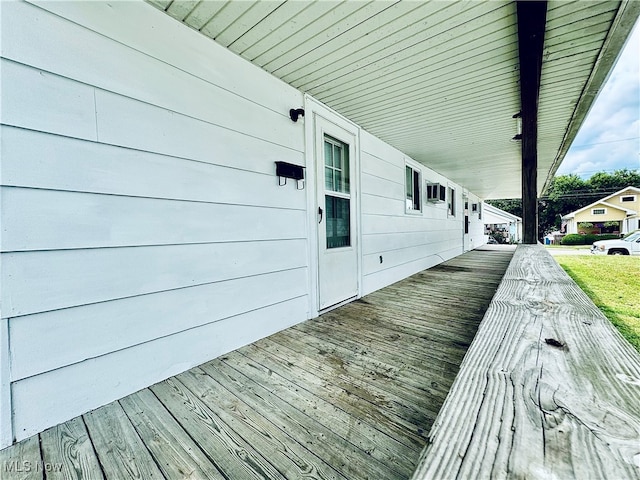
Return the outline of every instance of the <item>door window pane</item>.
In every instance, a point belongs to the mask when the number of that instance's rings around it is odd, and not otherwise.
[[[350,193],[349,158],[349,150],[348,145],[325,134],[324,145],[325,169],[325,187],[327,190],[341,193]]]
[[[325,189],[327,190],[334,191],[334,178],[333,171],[330,167],[325,167]]]
[[[326,201],[325,209],[326,215],[326,230],[327,248],[337,248],[350,246],[350,200],[348,199],[326,195],[325,197]]]

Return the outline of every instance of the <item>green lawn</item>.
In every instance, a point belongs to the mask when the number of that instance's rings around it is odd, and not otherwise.
[[[640,352],[640,257],[580,255],[570,256],[554,256],[559,265],[564,269],[611,321],[625,338]]]

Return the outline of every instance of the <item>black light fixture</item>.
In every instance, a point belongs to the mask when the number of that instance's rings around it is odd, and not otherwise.
[[[290,117],[293,122],[297,122],[299,116],[303,116],[304,118],[305,112],[303,108],[299,108],[297,109],[290,109],[289,113]]]
[[[522,140],[522,118],[521,111],[520,111],[512,116],[516,121],[516,135],[511,139],[515,141]]]

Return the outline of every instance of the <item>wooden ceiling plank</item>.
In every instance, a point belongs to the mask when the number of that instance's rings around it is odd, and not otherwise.
[[[375,101],[375,94],[365,90],[361,103],[355,100],[348,104],[335,103],[334,108],[344,111],[361,114],[365,114],[372,119],[385,116],[388,111],[393,108],[395,103],[406,103],[415,107],[412,109],[430,109],[436,105],[446,102],[450,105],[470,95],[475,96],[482,92],[488,92],[494,96],[492,103],[501,101],[496,96],[500,86],[517,83],[517,72],[514,71],[512,66],[488,73],[479,73],[482,69],[481,67],[469,73],[457,71],[445,72],[438,79],[438,83],[433,83],[427,80],[407,87],[403,90],[388,92],[382,91],[378,92],[378,102]]]
[[[364,105],[368,102],[377,103],[381,96],[387,96],[396,95],[417,88],[430,88],[447,83],[441,78],[456,71],[456,78],[461,72],[472,71],[476,74],[480,68],[492,69],[499,64],[512,63],[514,67],[517,63],[517,44],[504,42],[500,44],[488,44],[476,49],[467,44],[463,44],[452,46],[452,56],[448,57],[445,50],[436,52],[434,57],[421,59],[409,66],[395,70],[391,68],[380,71],[377,77],[368,81],[365,76],[361,83],[356,79],[350,82],[345,82],[342,86],[338,84],[331,89],[319,93],[314,89],[309,89],[325,101],[337,105],[360,104]]]
[[[490,102],[497,97],[488,92],[483,98],[477,99],[470,98],[466,101],[460,101],[450,104],[442,103],[436,109],[429,105],[424,106],[420,104],[406,104],[389,111],[388,118],[369,119],[367,115],[360,117],[356,114],[352,114],[355,120],[359,117],[366,129],[380,129],[382,136],[389,135],[397,131],[413,132],[420,137],[427,128],[443,128],[452,125],[466,125],[470,128],[474,128],[486,115],[474,114],[470,116],[469,112],[476,111],[481,108],[491,115],[501,115],[510,120],[511,127],[506,135],[515,136],[515,121],[511,118],[518,108],[518,92],[516,87],[511,86],[503,86],[500,90],[496,90],[495,94],[505,96],[511,100],[507,102]],[[495,117],[491,120],[483,120],[495,124]]]
[[[620,3],[618,0],[612,1],[601,1],[596,2],[592,1],[581,1],[564,4],[560,1],[561,6],[552,10],[548,11],[547,23],[546,27],[547,31],[552,31],[557,28],[565,28],[573,24],[580,23],[587,18],[599,15],[605,12],[611,12],[615,13],[618,9]]]
[[[425,5],[418,2],[398,2],[383,9],[379,9],[373,14],[346,29],[341,29],[311,50],[276,70],[278,75],[289,84],[299,83],[298,78],[314,71],[319,65],[328,66],[344,57],[344,51],[357,51],[365,46],[375,42],[388,33],[388,25],[399,19],[403,19],[405,24],[408,15]]]
[[[309,2],[306,8],[301,10],[288,22],[277,27],[267,38],[263,39],[254,47],[242,54],[256,64],[270,71],[269,64],[296,47],[307,41],[340,19],[348,16],[362,7],[363,3],[324,1]],[[298,2],[306,5],[308,2]]]
[[[315,62],[316,70],[310,70],[301,76],[290,78],[299,84],[314,83],[326,78],[328,82],[342,74],[344,69],[348,72],[360,68],[403,49],[424,41],[425,25],[441,25],[452,17],[468,8],[465,4],[438,2],[421,3],[417,2],[412,4],[415,9],[406,11],[401,15],[393,19],[381,19],[379,15],[369,20],[381,23],[386,20],[387,23],[375,29],[372,33],[361,35],[350,40],[346,38],[341,40],[341,44],[331,52],[331,62]],[[368,27],[362,23],[359,27]],[[352,37],[356,33],[352,31]],[[385,11],[385,16],[389,14]]]
[[[231,0],[221,9],[201,28],[201,32],[207,36],[214,39],[220,44],[227,47],[225,32],[233,27],[238,19],[255,6],[257,0]]]
[[[545,36],[545,50],[564,45],[567,42],[571,42],[581,38],[588,38],[608,32],[610,23],[616,12],[604,12],[606,13],[591,17],[580,23],[580,28],[576,29],[576,25],[572,24],[570,29],[568,26],[557,28],[547,32]]]
[[[184,0],[182,1],[173,1],[166,11],[170,16],[182,22],[192,11],[201,0]]]
[[[278,10],[285,2],[282,0],[276,1],[272,0],[267,2],[261,1],[257,2],[220,34],[216,41],[225,46],[235,53],[237,53],[234,47],[235,43],[245,35],[249,33],[259,26],[268,24],[273,21],[269,18],[273,12]]]
[[[164,11],[170,6],[173,1],[174,0],[146,0],[150,3],[156,7]]]
[[[388,58],[344,74],[338,81],[323,87],[313,87],[314,91],[322,92],[323,98],[330,98],[334,101],[339,101],[341,97],[352,96],[356,91],[361,93],[363,84],[369,90],[392,85],[402,78],[423,78],[450,65],[463,63],[473,65],[490,56],[493,49],[504,49],[507,45],[512,44],[512,51],[516,51],[516,40],[515,31],[508,23],[504,28],[496,19],[491,30],[457,32],[451,37],[440,37],[411,49],[406,49]],[[496,54],[493,59],[498,62],[501,58]]]
[[[415,35],[410,46],[405,46],[401,49],[394,45],[390,45],[382,52],[383,56],[375,60],[367,58],[352,58],[331,76],[327,76],[326,82],[338,75],[337,80],[333,83],[339,86],[343,84],[351,86],[355,83],[366,84],[380,80],[380,78],[408,68],[412,68],[418,63],[428,61],[434,55],[445,50],[448,44],[460,42],[460,38],[481,38],[477,30],[482,29],[486,30],[488,35],[493,30],[500,30],[506,26],[504,22],[506,13],[506,8],[494,8],[488,12],[486,4],[475,4],[484,8],[473,10],[465,10],[455,20],[455,26],[443,21],[426,30],[420,35]],[[316,81],[314,85],[300,84],[300,88],[309,89],[323,84]]]
[[[470,124],[468,111],[463,108],[448,112],[446,116],[440,115],[436,112],[423,118],[415,119],[410,115],[405,114],[403,118],[400,112],[395,121],[363,125],[364,128],[373,133],[378,132],[383,140],[395,135],[402,135],[406,138],[414,137],[419,138],[423,137],[426,131],[441,133],[452,129],[463,128],[472,135],[479,131],[480,126],[486,126],[492,133],[491,137],[502,136],[508,140],[515,135],[515,121],[511,119],[514,109],[504,105],[489,106],[485,103],[477,106],[486,107],[486,113],[477,117]],[[498,132],[495,125],[499,123],[507,125],[503,133]],[[517,95],[517,91],[511,93]],[[475,107],[471,103],[470,108]]]
[[[263,64],[264,68],[281,78],[281,74],[277,72],[292,62],[300,58],[334,38],[387,8],[396,2],[381,1],[365,2],[345,2],[312,23],[301,33],[292,37],[285,43],[286,51],[274,58],[270,62]]]
[[[193,28],[199,30],[203,27],[227,4],[228,0],[219,0],[221,1],[209,2],[199,2],[189,14],[183,19],[184,23]]]
[[[373,102],[361,105],[356,103],[346,106],[334,106],[338,110],[347,112],[351,114],[365,115],[373,121],[383,118],[398,105],[404,105],[409,106],[411,110],[427,113],[437,111],[439,105],[445,105],[449,108],[453,105],[468,103],[466,99],[471,96],[476,97],[484,101],[484,97],[488,95],[494,97],[488,102],[496,104],[502,101],[496,97],[502,87],[510,90],[510,85],[517,83],[517,76],[514,78],[514,72],[506,69],[501,73],[496,72],[475,79],[467,75],[457,77],[453,76],[445,76],[456,84],[448,85],[444,83],[419,85],[414,89],[413,87],[393,96],[380,92],[379,103]]]
[[[251,61],[253,61],[255,57],[276,45],[297,31],[304,27],[304,25],[300,25],[296,18],[303,10],[321,7],[316,17],[324,13],[334,2],[306,2],[299,1],[286,3],[279,8],[273,11],[265,21],[260,22],[230,45],[229,49]]]

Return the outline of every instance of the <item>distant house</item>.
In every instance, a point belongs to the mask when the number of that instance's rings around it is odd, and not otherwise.
[[[522,238],[522,218],[500,209],[489,204],[483,204],[484,214],[485,235],[490,235],[496,233],[501,233],[509,243],[519,243]]]
[[[629,186],[619,191],[562,217],[563,224],[566,228],[566,233],[578,233],[583,234],[594,233],[598,234],[605,233],[617,233],[624,234],[640,228],[640,188]]]

